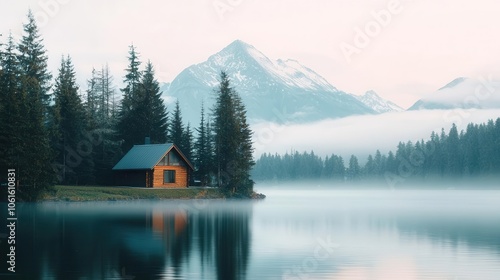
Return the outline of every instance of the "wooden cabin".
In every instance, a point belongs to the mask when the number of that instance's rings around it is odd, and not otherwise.
[[[135,145],[132,148],[113,168],[115,172],[115,181],[117,185],[153,188],[185,188],[189,186],[190,177],[194,169],[193,166],[176,145],[171,144],[157,144]]]

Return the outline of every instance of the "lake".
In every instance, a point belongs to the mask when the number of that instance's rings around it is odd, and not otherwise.
[[[268,195],[264,201],[145,201],[73,203],[49,202],[34,204],[18,204],[18,225],[16,239],[16,263],[17,279],[333,279],[352,280],[375,279],[500,279],[500,190],[336,190],[326,187],[308,186],[289,188],[284,187],[258,186],[258,191]],[[7,249],[5,239],[1,241],[2,269]]]

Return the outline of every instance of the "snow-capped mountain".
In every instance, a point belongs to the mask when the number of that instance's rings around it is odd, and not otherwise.
[[[209,57],[207,61],[186,68],[167,86],[162,87],[167,104],[176,99],[179,100],[184,120],[189,121],[191,125],[198,126],[202,101],[208,113],[213,106],[215,98],[214,90],[219,83],[218,79],[221,71],[225,71],[230,78],[234,89],[240,94],[247,109],[247,114],[250,122],[265,121],[271,121],[281,123],[294,123],[364,114],[375,114],[376,112],[351,95],[337,89],[312,70],[293,60],[282,60],[272,61],[262,53],[252,46],[238,39],[219,52]]]
[[[369,90],[371,91],[367,91],[364,95],[358,96],[354,95],[355,99],[356,98],[367,106],[371,108],[376,112],[378,113],[393,112],[398,112],[403,111],[405,110],[396,104],[388,100],[381,98],[375,91]]]
[[[478,108],[485,109],[500,108],[500,81],[493,80],[485,78],[477,79],[461,77],[455,79],[443,87],[419,100],[407,110],[438,109],[447,109],[464,108],[462,109]]]

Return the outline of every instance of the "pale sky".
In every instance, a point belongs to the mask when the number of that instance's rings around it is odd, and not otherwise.
[[[143,61],[150,59],[155,66],[160,81],[169,82],[186,67],[203,61],[238,38],[254,46],[272,59],[295,59],[317,72],[338,88],[349,93],[360,94],[372,89],[406,109],[422,96],[443,86],[457,77],[500,76],[500,2],[492,0],[461,1],[454,0],[340,0],[336,1],[328,0],[214,0],[142,1],[120,0],[99,1],[55,0],[0,0],[0,41],[5,42],[9,29],[18,37],[30,7],[39,22],[49,57],[50,70],[56,75],[61,55],[70,54],[73,59],[81,88],[86,89],[85,81],[90,75],[92,68],[108,63],[116,81],[121,81],[127,61],[128,46],[132,43],[137,47]]]

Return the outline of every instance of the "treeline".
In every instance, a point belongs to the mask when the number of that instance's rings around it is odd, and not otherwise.
[[[340,156],[334,154],[323,159],[312,152],[286,154],[282,155],[274,154],[264,154],[257,160],[252,175],[257,180],[324,179],[342,181],[375,180],[373,179],[383,180],[393,185],[406,180],[449,179],[472,178],[480,176],[494,176],[500,174],[500,117],[495,121],[491,120],[482,124],[469,124],[465,131],[458,132],[457,127],[453,124],[447,135],[443,129],[440,134],[432,132],[429,141],[420,140],[414,143],[410,141],[399,143],[395,152],[391,151],[387,154],[382,154],[377,150],[373,155],[369,155],[364,165],[360,166],[357,156],[352,155],[347,162]]]
[[[317,155],[313,151],[300,153],[296,151],[284,155],[263,153],[257,161],[252,171],[252,177],[257,180],[289,180],[312,179],[330,179],[338,181],[342,181],[360,178],[362,169],[359,164],[356,156],[351,156],[347,164],[341,156],[333,154],[324,158]]]
[[[178,101],[170,116],[163,101],[152,63],[148,61],[142,69],[140,57],[134,46],[130,46],[126,71],[123,81],[122,96],[118,99],[112,76],[107,65],[93,70],[84,93],[76,82],[76,75],[70,55],[63,56],[57,75],[54,80],[47,68],[47,54],[33,14],[29,12],[28,21],[24,26],[24,34],[17,44],[11,34],[6,43],[0,47],[0,183],[6,182],[7,169],[15,169],[20,194],[26,199],[34,200],[43,192],[55,184],[82,185],[113,185],[112,168],[133,145],[144,144],[146,137],[153,143],[175,143],[196,167],[196,176],[206,185],[216,185],[228,193],[247,196],[253,194],[253,182],[248,175],[254,163],[252,157],[251,132],[246,120],[246,111],[239,96],[232,88],[226,74],[222,71],[220,85],[216,90],[216,105],[208,117],[202,109],[200,122],[195,139],[190,123],[184,125]]]

